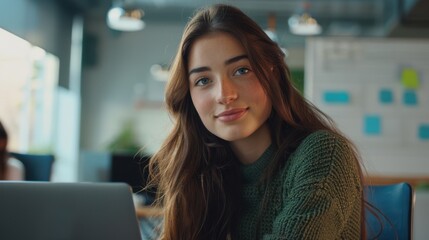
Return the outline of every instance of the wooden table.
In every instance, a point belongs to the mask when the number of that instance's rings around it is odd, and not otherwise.
[[[160,217],[163,215],[163,211],[162,208],[158,207],[148,206],[138,206],[140,207],[136,207],[136,213],[138,218],[156,217]]]

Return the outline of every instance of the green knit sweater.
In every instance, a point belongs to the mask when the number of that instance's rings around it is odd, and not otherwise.
[[[305,138],[300,145],[287,161],[285,166],[266,187],[269,194],[269,202],[266,209],[260,213],[260,205],[263,195],[258,181],[264,169],[272,159],[276,150],[273,146],[269,147],[255,163],[241,166],[243,187],[242,192],[240,219],[235,239],[261,239],[265,240],[294,239],[359,239],[361,234],[361,207],[362,189],[358,164],[348,143],[332,133],[325,131],[318,131]]]

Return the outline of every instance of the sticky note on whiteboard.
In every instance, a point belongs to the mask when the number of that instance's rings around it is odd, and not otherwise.
[[[380,135],[381,133],[382,125],[381,121],[381,117],[377,115],[365,115],[364,118],[364,128],[363,130],[365,135],[371,135],[369,136]]]
[[[323,94],[323,100],[325,103],[332,104],[349,104],[350,102],[350,96],[349,92],[345,91],[333,91],[329,90],[331,91],[325,91]]]
[[[429,139],[429,123],[425,124],[421,124],[418,128],[418,138],[421,140],[428,141]]]
[[[383,104],[389,104],[393,103],[393,94],[392,90],[388,89],[380,89],[379,94],[379,102]]]
[[[418,105],[418,99],[416,91],[412,90],[405,90],[403,93],[403,104],[409,106],[413,106]]]
[[[401,78],[401,83],[405,89],[418,89],[420,86],[420,81],[419,76],[416,70],[410,67],[402,69]]]

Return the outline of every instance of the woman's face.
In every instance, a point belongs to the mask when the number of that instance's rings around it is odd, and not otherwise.
[[[262,131],[267,133],[268,129],[266,122],[271,112],[272,105],[261,85],[251,66],[245,50],[239,41],[231,35],[219,32],[215,32],[203,36],[196,40],[190,50],[189,56],[188,71],[190,92],[193,103],[203,123],[208,130],[215,135],[227,141],[233,142],[243,140]]]

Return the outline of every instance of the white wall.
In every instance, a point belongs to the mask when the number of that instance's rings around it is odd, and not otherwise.
[[[169,118],[162,106],[164,87],[165,83],[156,81],[150,74],[150,67],[154,64],[169,64],[175,54],[185,23],[179,23],[147,22],[145,30],[137,32],[127,32],[119,33],[110,31],[103,20],[98,20],[90,23],[85,30],[96,37],[96,65],[85,67],[82,84],[82,121],[81,142],[82,149],[93,150],[103,150],[106,146],[119,132],[125,122],[132,121],[138,134],[139,145],[146,146],[149,153],[155,151],[167,132],[170,122]],[[137,102],[143,100],[143,106],[136,106]]]

